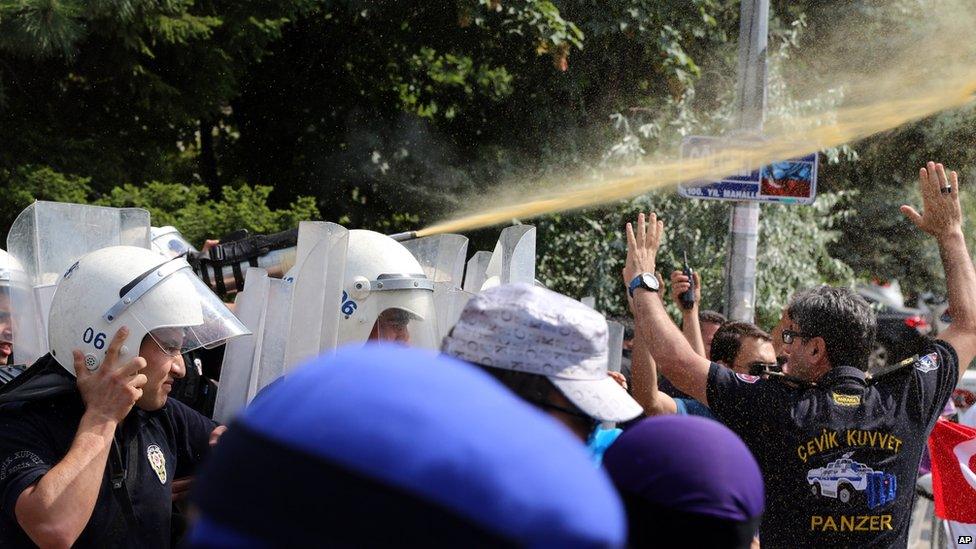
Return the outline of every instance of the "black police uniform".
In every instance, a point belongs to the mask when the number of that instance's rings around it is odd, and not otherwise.
[[[75,547],[171,547],[172,483],[174,479],[189,475],[209,449],[209,436],[216,424],[174,399],[169,399],[162,409],[150,413],[134,407],[116,433],[116,449],[111,452],[100,491],[91,518],[76,543]],[[15,504],[22,491],[37,481],[66,455],[71,445],[84,411],[83,403],[71,377],[72,388],[39,398],[4,403],[0,408],[0,548],[35,546],[16,522]],[[120,489],[113,489],[113,482],[124,476]],[[46,373],[48,377],[61,375],[52,370]]]
[[[927,344],[912,365],[867,383],[863,372],[853,367],[836,366],[819,380],[816,387],[795,387],[783,382],[739,374],[713,363],[708,376],[707,397],[712,413],[744,439],[756,457],[764,474],[767,504],[759,536],[764,548],[795,547],[906,547],[918,465],[929,434],[958,381],[958,360],[955,350],[947,343],[938,339]]]

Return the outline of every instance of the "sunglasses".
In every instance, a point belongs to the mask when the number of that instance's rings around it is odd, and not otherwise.
[[[797,337],[806,338],[818,337],[813,334],[798,331],[788,330],[782,330],[782,339],[783,343],[788,344],[792,344]]]
[[[750,363],[747,367],[749,375],[759,376],[773,372],[782,372],[782,366],[777,363],[767,363],[760,361]]]

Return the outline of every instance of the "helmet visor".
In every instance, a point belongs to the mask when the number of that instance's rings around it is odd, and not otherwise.
[[[414,347],[433,349],[438,348],[437,323],[433,295],[433,291],[418,289],[373,292],[366,300],[358,303],[358,307],[350,317],[341,319],[339,323],[349,323],[344,330],[340,328],[339,344],[377,340],[396,342]]]
[[[185,353],[202,347],[213,348],[234,337],[251,334],[248,330],[221,301],[188,267],[169,275],[136,300],[129,309],[130,318],[148,333],[165,353],[173,355]]]
[[[406,308],[398,307],[391,307],[382,311],[377,318],[371,334],[371,339],[393,342],[423,348],[434,348],[434,341],[430,334],[433,324],[428,318]]]

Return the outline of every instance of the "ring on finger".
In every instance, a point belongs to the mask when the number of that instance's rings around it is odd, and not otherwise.
[[[943,194],[951,194],[952,190],[951,186],[948,185],[940,188],[940,193]]]

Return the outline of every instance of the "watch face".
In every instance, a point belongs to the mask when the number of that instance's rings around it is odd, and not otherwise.
[[[659,284],[657,278],[653,274],[647,273],[643,273],[642,278],[643,284],[650,289],[654,291],[659,290]]]

